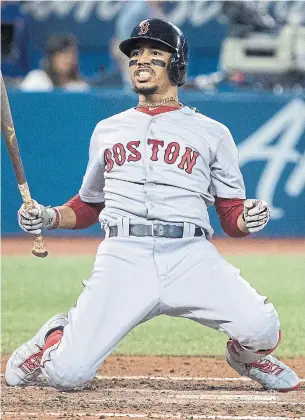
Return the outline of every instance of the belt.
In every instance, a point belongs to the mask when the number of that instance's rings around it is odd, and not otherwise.
[[[172,224],[153,224],[149,225],[139,224],[129,224],[129,236],[145,237],[146,236],[156,237],[175,238],[183,238],[183,226]],[[109,226],[109,237],[113,237],[118,236],[118,226]],[[202,229],[196,226],[194,234],[195,237],[205,236]]]

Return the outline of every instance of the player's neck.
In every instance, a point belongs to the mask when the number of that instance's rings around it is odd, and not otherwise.
[[[145,95],[141,94],[139,95],[139,99],[137,107],[151,107],[149,108],[163,106],[165,105],[169,107],[175,107],[179,106],[179,102],[177,93],[177,89],[173,90],[172,90],[165,93],[157,93],[150,95]]]

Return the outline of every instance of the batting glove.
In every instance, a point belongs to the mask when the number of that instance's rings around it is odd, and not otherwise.
[[[40,204],[36,200],[32,200],[33,204],[33,208],[27,211],[24,204],[23,204],[18,211],[18,223],[21,228],[25,231],[34,235],[40,234],[42,229],[56,229],[59,223],[60,219],[60,213],[58,210],[51,207],[46,207]]]
[[[247,228],[250,233],[258,232],[264,228],[268,222],[270,218],[270,209],[268,203],[262,200],[254,199],[245,199],[244,204],[243,219]]]

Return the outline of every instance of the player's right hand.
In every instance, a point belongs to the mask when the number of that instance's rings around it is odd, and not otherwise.
[[[267,202],[262,200],[254,199],[246,199],[244,202],[244,206],[243,217],[245,224],[247,228],[250,233],[254,233],[259,231],[263,229],[267,224],[270,218],[270,208]]]
[[[25,231],[34,235],[40,234],[42,229],[53,229],[57,222],[56,216],[57,216],[56,212],[53,208],[44,206],[40,204],[36,200],[32,200],[33,204],[33,208],[27,211],[23,203],[18,211],[17,215],[18,219],[18,223],[21,228]]]

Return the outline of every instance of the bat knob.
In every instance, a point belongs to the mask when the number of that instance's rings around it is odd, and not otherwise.
[[[38,257],[43,258],[44,258],[48,256],[48,251],[41,252],[37,252],[37,251],[33,249],[32,252],[32,254]]]
[[[47,257],[48,253],[48,252],[44,244],[43,238],[41,234],[35,235],[34,242],[32,250],[33,255],[43,258]]]

